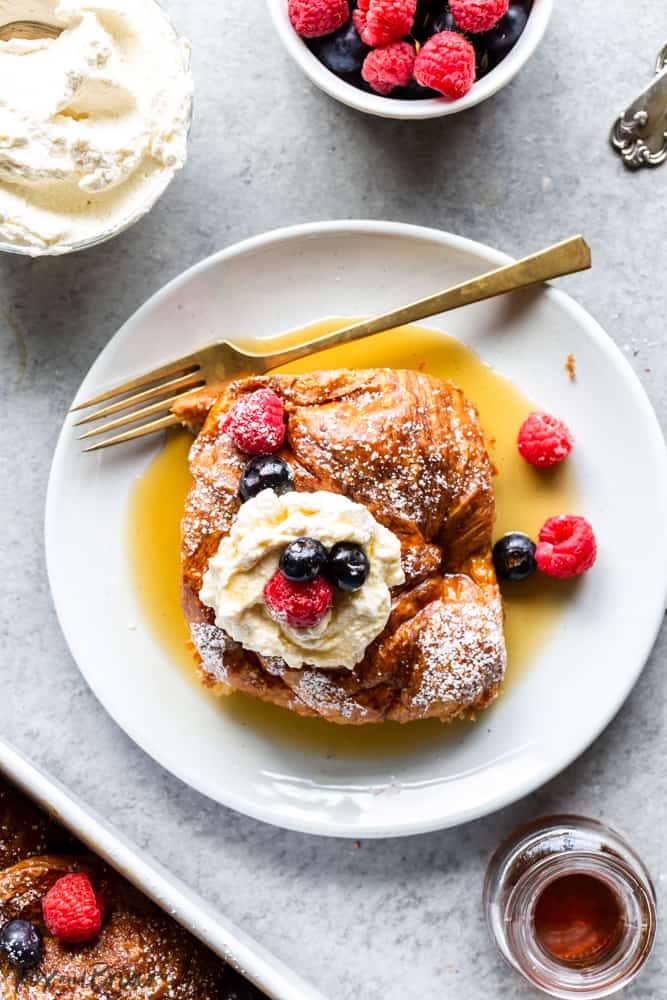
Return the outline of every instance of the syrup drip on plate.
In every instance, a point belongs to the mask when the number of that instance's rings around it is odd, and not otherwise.
[[[494,480],[497,508],[496,538],[510,530],[520,530],[535,538],[547,516],[576,511],[576,486],[569,462],[548,472],[534,470],[517,454],[517,431],[527,414],[540,406],[525,396],[506,378],[492,370],[467,346],[437,331],[411,327],[324,352],[284,367],[280,371],[296,373],[321,369],[384,367],[415,369],[457,383],[477,407],[481,423],[490,440],[490,454],[498,473]],[[172,662],[186,670],[205,698],[210,696],[201,687],[195,673],[188,631],[180,609],[180,520],[190,483],[187,455],[193,437],[185,431],[171,432],[164,447],[132,489],[128,513],[128,538],[132,572],[146,621]],[[264,732],[269,739],[296,741],[306,749],[335,754],[413,752],[424,746],[460,737],[467,731],[468,722],[445,725],[434,719],[405,725],[390,723],[357,727],[339,727],[317,719],[307,719],[236,693],[219,701],[221,709],[240,723]],[[506,612],[505,629],[509,660],[506,686],[517,682],[570,598],[573,585],[536,576],[521,584],[508,584],[503,590]],[[349,320],[330,320],[264,344],[272,350],[348,325]]]

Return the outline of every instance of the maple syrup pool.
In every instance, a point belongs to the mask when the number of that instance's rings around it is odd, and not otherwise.
[[[547,517],[576,511],[576,486],[569,462],[546,472],[534,469],[519,456],[516,445],[517,431],[528,413],[539,407],[506,378],[491,369],[469,347],[437,331],[412,326],[333,349],[278,369],[293,374],[321,369],[385,367],[415,369],[457,383],[477,407],[482,425],[491,443],[490,454],[498,473],[494,480],[497,508],[496,537],[514,529],[535,537]],[[214,698],[197,681],[188,630],[180,609],[180,521],[190,482],[187,457],[192,438],[186,430],[170,432],[164,447],[133,487],[128,506],[128,541],[132,574],[145,621],[175,666],[185,671],[206,698]],[[304,719],[288,711],[235,693],[219,699],[220,710],[232,715],[237,722],[263,731],[268,737],[328,753],[356,753],[409,751],[447,739],[471,724],[464,722],[445,726],[434,719],[402,726],[396,723],[343,728],[317,719]],[[506,619],[505,629],[508,652],[508,671],[505,686],[515,683],[530,664],[532,655],[556,623],[572,592],[572,585],[537,576],[522,584],[503,585]],[[269,350],[317,336],[348,324],[349,320],[331,320],[262,344]]]

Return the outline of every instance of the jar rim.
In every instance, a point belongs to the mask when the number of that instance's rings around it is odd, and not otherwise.
[[[548,817],[523,826],[501,844],[491,860],[485,879],[484,900],[489,931],[506,961],[534,987],[561,1000],[584,997],[593,1000],[611,995],[629,984],[641,970],[653,947],[656,930],[656,894],[650,875],[639,857],[622,836],[595,820],[569,815]],[[588,964],[560,961],[540,942],[535,925],[535,908],[547,886],[570,874],[586,874],[606,884],[617,898],[623,919],[619,934],[610,949],[600,953],[599,959]]]

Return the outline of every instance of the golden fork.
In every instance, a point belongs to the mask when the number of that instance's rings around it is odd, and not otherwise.
[[[205,347],[171,363],[134,378],[72,408],[75,412],[104,403],[108,404],[83,418],[77,426],[98,420],[126,410],[131,411],[81,435],[81,441],[142,421],[139,426],[99,442],[84,450],[92,451],[129,441],[174,425],[181,421],[169,411],[176,401],[198,388],[219,384],[244,375],[263,374],[302,357],[404,325],[460,307],[592,267],[591,252],[583,237],[577,236],[511,264],[499,268],[403,307],[351,325],[290,348],[266,353],[242,349],[226,341]]]

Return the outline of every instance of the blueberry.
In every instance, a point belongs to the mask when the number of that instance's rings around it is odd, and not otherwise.
[[[43,944],[42,937],[38,929],[31,923],[25,920],[15,919],[4,925],[0,933],[0,950],[12,965],[23,970],[32,968],[39,964],[43,956]]]
[[[414,79],[405,87],[395,88],[391,96],[394,98],[408,100],[422,100],[434,97],[439,97],[443,96],[433,89],[424,87],[419,84]]]
[[[360,71],[350,74],[346,74],[343,78],[345,81],[358,89],[368,93],[377,95],[373,89],[363,78]]]
[[[313,40],[310,44],[310,48],[327,69],[340,76],[360,71],[366,55],[371,50],[361,40],[351,20],[347,25],[332,34]]]
[[[346,592],[353,592],[363,587],[370,573],[370,565],[367,555],[361,546],[351,543],[337,543],[330,552],[327,568],[327,575],[330,581],[339,589]]]
[[[450,8],[447,8],[440,14],[431,20],[428,32],[428,37],[445,31],[452,32],[460,32]]]
[[[486,75],[497,64],[498,60],[493,61],[490,57],[489,51],[485,46],[484,35],[476,35],[472,39],[476,57],[476,79],[480,79]]]
[[[434,4],[427,8],[418,7],[414,22],[412,34],[422,44],[434,35],[444,31],[452,31],[461,33],[448,6],[443,9],[442,4]]]
[[[252,457],[246,465],[240,480],[240,491],[242,498],[246,501],[255,496],[265,489],[271,489],[279,495],[291,491],[294,487],[294,478],[293,473],[288,463],[278,456],[274,455]]]
[[[422,42],[436,32],[433,29],[433,25],[436,19],[442,18],[445,14],[449,13],[447,5],[442,3],[442,0],[418,0],[412,33],[415,38]],[[448,30],[442,28],[439,30]]]
[[[510,6],[506,14],[491,31],[482,34],[484,45],[497,62],[506,56],[516,43],[525,29],[530,14],[526,4],[514,2]]]
[[[536,546],[530,538],[522,533],[514,532],[505,535],[497,542],[493,550],[493,558],[498,578],[502,580],[515,581],[522,581],[533,575],[537,569],[535,557]]]
[[[327,564],[328,556],[327,549],[318,541],[312,538],[302,537],[290,543],[284,550],[280,560],[280,570],[289,581],[304,583],[312,581],[323,572]]]

